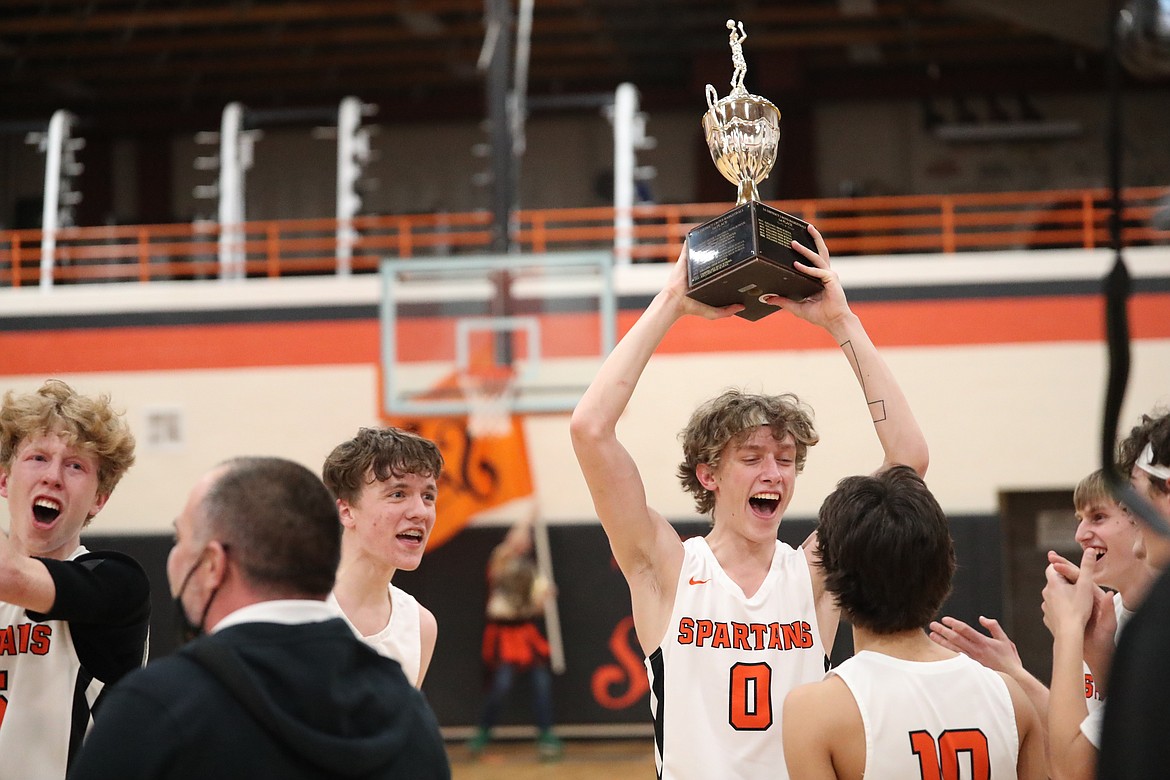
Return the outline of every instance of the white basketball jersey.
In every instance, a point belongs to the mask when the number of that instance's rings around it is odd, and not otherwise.
[[[389,588],[391,603],[391,618],[382,630],[370,636],[362,636],[344,614],[331,592],[327,600],[340,614],[360,638],[383,655],[399,662],[407,679],[418,688],[421,663],[421,644],[420,605],[414,597],[391,584]]]
[[[911,662],[864,650],[829,673],[845,681],[857,703],[864,724],[866,755],[864,777],[868,780],[906,780],[910,778],[946,777],[967,780],[1002,780],[1016,778],[1019,738],[1010,692],[999,674],[962,655],[936,662]]]
[[[35,621],[28,616],[24,607],[0,601],[0,778],[18,777],[22,780],[61,780],[65,777],[71,742],[79,743],[92,722],[90,711],[104,685],[86,672],[80,661],[68,622],[61,620]],[[87,551],[80,546],[69,559],[74,559]]]
[[[1084,669],[1088,714],[1080,727],[1081,731],[1095,748],[1100,749],[1101,733],[1104,715],[1104,698],[1097,694],[1094,679],[1086,662]],[[1119,641],[1122,630],[1128,621],[1135,613],[1125,608],[1120,593],[1114,593],[1113,600],[1117,624],[1115,635],[1115,646]]]
[[[683,778],[787,778],[781,734],[782,704],[787,693],[797,685],[824,678],[826,659],[817,623],[810,572],[803,552],[777,541],[771,568],[759,590],[748,598],[720,566],[704,538],[687,539],[671,620],[661,646],[646,661],[650,679],[659,777],[668,780]]]
[[[1104,698],[1098,691],[1091,671],[1087,663],[1083,663],[1083,669],[1085,684],[1086,705],[1089,713],[1104,705]],[[1121,593],[1113,593],[1113,602],[1117,625],[1115,633],[1115,644],[1119,640],[1122,627],[1132,613],[1124,608]]]

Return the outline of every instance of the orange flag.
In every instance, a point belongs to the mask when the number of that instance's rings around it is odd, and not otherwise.
[[[517,499],[532,495],[533,486],[522,419],[514,414],[510,419],[510,430],[500,435],[472,436],[468,429],[468,418],[464,416],[436,417],[431,418],[405,417],[388,418],[386,422],[430,439],[437,444],[444,457],[444,469],[439,482],[437,521],[428,542],[428,551],[439,547],[465,527],[475,515]]]

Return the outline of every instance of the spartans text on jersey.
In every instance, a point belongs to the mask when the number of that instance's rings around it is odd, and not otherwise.
[[[779,650],[806,649],[813,645],[813,634],[810,624],[805,621],[795,621],[788,624],[727,622],[693,618],[684,616],[680,619],[677,637],[678,644],[700,647],[725,648],[744,650]]]

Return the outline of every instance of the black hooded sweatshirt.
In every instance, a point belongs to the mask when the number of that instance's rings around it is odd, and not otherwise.
[[[242,623],[198,639],[125,678],[106,693],[93,728],[69,774],[70,780],[135,780],[142,778],[242,780],[332,778],[450,780],[449,764],[436,719],[421,693],[407,681],[399,664],[376,653],[357,638],[343,621],[337,619],[304,624]]]

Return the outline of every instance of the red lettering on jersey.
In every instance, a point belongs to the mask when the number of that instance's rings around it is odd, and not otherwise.
[[[600,666],[594,671],[591,681],[591,689],[595,701],[605,709],[619,710],[628,708],[642,700],[649,690],[649,682],[633,632],[633,617],[627,616],[618,623],[611,635],[608,646],[617,663]],[[622,685],[626,686],[624,692],[619,691]]]
[[[735,649],[744,650],[748,650],[752,649],[748,642],[748,634],[749,628],[747,624],[739,623],[731,623],[732,637],[732,644]]]
[[[771,667],[766,663],[735,663],[730,670],[730,689],[728,722],[734,729],[742,731],[765,731],[773,726],[773,711],[771,695],[772,681]]]
[[[46,655],[49,651],[51,642],[52,626],[45,624],[38,624],[33,627],[29,649],[33,654],[40,655]]]
[[[800,642],[798,646],[803,649],[811,648],[814,643],[814,637],[809,623],[805,621],[800,621],[799,625],[800,629]]]
[[[936,741],[928,731],[916,731],[909,734],[911,749],[918,759],[920,766],[920,776],[922,780],[942,780],[940,761],[939,761]]]
[[[52,629],[50,625],[24,623],[16,626],[6,626],[0,629],[0,655],[14,655],[31,652],[38,655],[44,655],[49,651]]]
[[[682,617],[679,623],[676,642],[681,645],[708,646],[714,648],[745,650],[781,650],[813,648],[814,640],[810,624],[805,621],[796,621],[790,624],[773,623],[769,624],[757,623],[722,622]]]
[[[920,780],[959,780],[960,776],[973,778],[973,780],[988,780],[990,776],[990,760],[988,742],[985,735],[978,729],[945,730],[936,741],[928,731],[909,732],[911,750],[919,760]],[[968,764],[969,772],[961,771],[961,764]]]
[[[987,737],[980,731],[973,728],[963,730],[949,730],[940,735],[938,742],[943,778],[958,778],[960,774],[960,752],[969,758],[972,778],[990,778],[990,759]]]
[[[696,622],[696,638],[695,643],[697,647],[702,647],[705,640],[711,638],[714,628],[712,621],[708,620],[700,620]]]
[[[1095,683],[1093,675],[1089,673],[1084,674],[1085,694],[1086,699],[1095,699],[1099,700],[1102,698],[1095,687]]]

